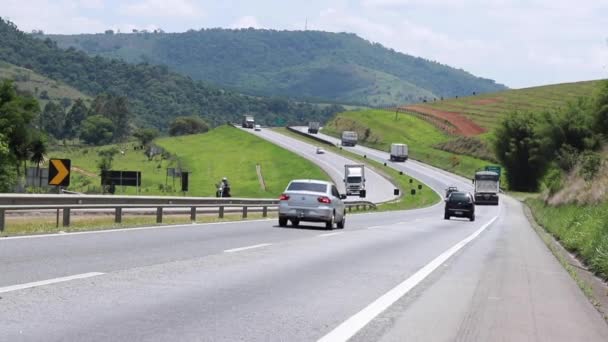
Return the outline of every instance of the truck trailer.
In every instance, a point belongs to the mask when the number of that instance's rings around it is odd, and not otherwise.
[[[308,129],[308,133],[311,134],[317,134],[320,128],[320,123],[318,122],[309,122]]]
[[[341,142],[342,146],[354,146],[356,145],[358,140],[358,136],[357,132],[353,131],[343,131],[341,137]]]
[[[475,204],[486,204],[499,205],[500,177],[498,173],[489,171],[480,171],[475,173],[474,183],[475,187],[474,197],[475,201]]]
[[[243,118],[242,123],[242,127],[245,128],[249,128],[253,129],[255,125],[254,117],[251,115],[244,115]]]
[[[390,147],[390,161],[398,161],[403,162],[407,160],[409,156],[409,154],[408,145],[400,143],[393,143]]]

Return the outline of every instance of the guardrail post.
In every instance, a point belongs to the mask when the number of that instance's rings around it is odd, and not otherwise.
[[[359,206],[357,203],[356,208],[356,210],[359,211]]]
[[[351,212],[352,212],[352,206],[348,206],[348,211]]]
[[[69,208],[63,208],[63,227],[69,227],[70,225],[70,213],[71,209]]]
[[[191,207],[190,216],[192,222],[195,222],[196,221],[197,209],[196,207]]]
[[[4,231],[5,225],[5,209],[0,209],[0,232]]]
[[[262,213],[263,217],[267,217],[268,213],[268,208],[269,207],[265,206],[264,205]]]
[[[219,208],[219,218],[224,218],[224,208],[225,207],[221,206]]]
[[[163,213],[163,208],[161,207],[157,207],[156,218],[156,223],[162,223]]]
[[[247,218],[248,211],[248,207],[247,206],[243,206],[242,213],[242,218]]]
[[[122,221],[122,208],[120,207],[116,207],[115,210],[115,223],[121,223]]]

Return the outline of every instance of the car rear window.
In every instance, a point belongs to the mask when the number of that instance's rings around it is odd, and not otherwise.
[[[287,190],[290,191],[309,191],[313,192],[326,193],[327,189],[327,185],[325,184],[314,183],[302,182],[294,182],[289,185],[289,186]]]
[[[452,193],[449,198],[451,202],[466,201],[470,200],[469,199],[469,197],[467,194],[463,193]]]

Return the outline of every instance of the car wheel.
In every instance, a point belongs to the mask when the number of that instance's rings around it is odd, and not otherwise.
[[[286,227],[287,225],[287,221],[289,221],[285,218],[279,218],[279,226],[282,227]]]
[[[330,230],[334,229],[333,228],[335,217],[336,216],[332,214],[332,216],[330,220],[326,222],[326,229]]]
[[[475,214],[472,214],[469,219],[470,219],[471,222],[475,221]]]
[[[300,222],[300,220],[294,219],[292,221],[291,219],[292,226],[297,227],[299,226]]]
[[[346,218],[344,214],[341,221],[337,223],[337,228],[340,229],[344,229],[345,225]]]
[[[446,220],[450,220],[450,215],[446,213],[444,215],[444,219]]]

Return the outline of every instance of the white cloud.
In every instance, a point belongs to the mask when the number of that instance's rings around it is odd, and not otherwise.
[[[248,16],[243,16],[238,19],[233,25],[230,26],[233,28],[261,28],[261,26],[257,18],[253,16],[247,15]]]
[[[190,0],[175,0],[171,1],[159,0],[145,0],[131,4],[124,4],[120,6],[119,13],[129,16],[136,17],[184,18],[188,18],[202,16],[204,13],[201,8]]]

